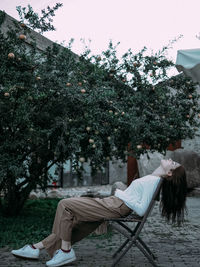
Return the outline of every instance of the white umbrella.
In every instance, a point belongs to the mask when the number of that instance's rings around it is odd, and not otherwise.
[[[192,78],[194,82],[199,82],[200,84],[200,49],[188,49],[186,50],[178,50],[177,54],[176,65],[177,70],[180,72],[182,71],[184,74]]]

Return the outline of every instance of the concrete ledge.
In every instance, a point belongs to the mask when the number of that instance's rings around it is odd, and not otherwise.
[[[196,188],[193,189],[193,190],[188,193],[188,197],[200,197],[200,187]]]

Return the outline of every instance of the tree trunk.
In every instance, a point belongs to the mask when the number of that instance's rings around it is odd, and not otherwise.
[[[20,189],[22,188],[16,188],[16,186],[13,186],[5,193],[4,198],[1,202],[0,204],[0,208],[2,212],[3,215],[8,217],[15,216],[19,215],[32,189],[29,185],[27,187],[22,190]]]

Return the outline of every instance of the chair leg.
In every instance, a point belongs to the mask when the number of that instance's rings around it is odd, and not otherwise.
[[[120,246],[120,247],[113,255],[112,257],[114,258],[126,245],[130,240],[130,236],[125,230],[118,226],[120,225],[117,224],[112,226],[114,227],[112,228],[114,228],[120,233],[128,239]]]
[[[127,252],[131,247],[134,244],[138,247],[143,254],[147,257],[151,264],[155,267],[157,267],[157,266],[154,260],[156,259],[155,255],[152,253],[150,249],[138,235],[140,234],[138,233],[136,234],[137,231],[140,225],[140,223],[137,225],[135,230],[133,231],[132,231],[126,226],[125,228],[124,225],[122,223],[118,223],[122,226],[132,234],[130,236],[125,230],[116,225],[113,227],[122,234],[127,237],[127,239],[113,255],[112,257],[115,258],[112,265],[110,266],[114,267]],[[122,250],[129,242],[129,244],[122,252]],[[118,252],[119,254],[117,258],[117,256]]]
[[[135,235],[135,234],[140,226],[141,224],[141,222],[138,222],[137,225],[136,225],[134,230],[132,230],[125,224],[123,222],[117,221],[117,223],[127,230],[130,234],[131,232],[131,236]]]
[[[118,249],[112,256],[114,259],[118,253],[123,249],[130,240],[128,238]]]
[[[134,231],[133,231],[127,226],[119,221],[117,225],[113,225],[113,226],[115,229],[126,237],[127,237],[127,239],[118,249],[112,256],[114,259],[118,253],[123,249],[135,234],[135,233],[138,228],[140,223],[138,223]],[[119,228],[118,224],[122,226],[124,228]],[[131,234],[130,236],[127,232],[130,232]],[[125,228],[127,231],[126,233],[124,230]]]
[[[116,258],[111,266],[113,267],[116,266],[116,265],[121,259],[128,251],[132,246],[134,244],[136,244],[136,240],[134,239],[132,242],[129,238],[128,240],[129,242],[128,246],[124,249],[125,250],[121,252],[117,258],[116,256]]]
[[[135,244],[140,250],[148,259],[150,262],[154,267],[158,267],[158,266],[155,262],[153,258],[154,257],[147,253],[147,252],[144,248],[138,241],[137,239],[135,243],[134,241]],[[131,243],[133,243],[132,241]]]
[[[127,249],[123,249],[125,250],[121,252],[118,257],[116,257],[111,266],[112,267],[116,266],[116,265],[120,260],[127,252],[131,247],[132,245],[132,241],[131,244],[130,244],[125,248]],[[128,241],[130,241],[129,239]]]
[[[137,224],[134,230],[134,231],[130,229],[127,225],[122,222],[118,221],[117,223],[123,227],[123,228],[127,230],[127,232],[128,232],[133,236],[137,230],[139,226],[140,223]]]
[[[147,251],[153,258],[155,260],[157,258],[150,249],[139,236],[137,239]]]
[[[130,242],[129,244],[123,252],[122,250],[118,257],[116,257],[111,266],[113,267],[116,266],[116,265],[127,252],[132,246],[134,243],[147,258],[154,267],[158,267],[154,260],[154,256],[155,257],[150,250],[143,241],[141,242],[138,240],[137,239],[131,242],[130,239],[128,239],[124,242],[123,247],[125,246],[125,242],[127,244],[130,240]],[[117,255],[117,252],[114,254]],[[119,253],[119,248],[118,251]]]

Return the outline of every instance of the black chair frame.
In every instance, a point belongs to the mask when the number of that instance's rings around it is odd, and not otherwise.
[[[108,221],[111,223],[113,228],[126,237],[125,241],[113,255],[113,262],[112,267],[116,266],[117,264],[133,245],[135,245],[144,255],[154,267],[158,266],[155,261],[156,257],[147,245],[141,238],[139,235],[142,230],[144,225],[152,210],[157,200],[158,202],[159,200],[160,192],[163,180],[163,178],[161,178],[153,195],[149,205],[144,215],[144,216],[141,217],[137,215],[132,213],[129,215],[125,217],[109,219]],[[130,227],[127,223],[131,223],[129,222],[133,222],[135,226],[133,230]]]

